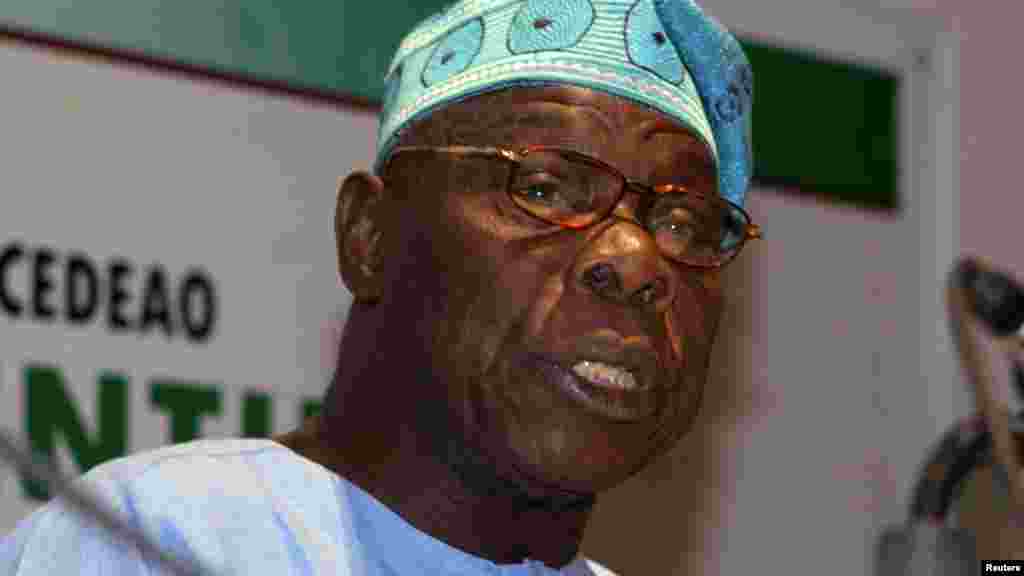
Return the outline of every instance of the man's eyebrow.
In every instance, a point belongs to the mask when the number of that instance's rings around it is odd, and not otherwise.
[[[698,177],[704,172],[709,171],[714,172],[716,163],[713,155],[704,142],[690,130],[675,122],[660,118],[642,122],[640,129],[642,139],[649,140],[659,136],[686,136],[685,143],[681,147],[671,146],[678,151],[671,154],[672,165],[686,168],[677,177]],[[668,151],[668,147],[660,150]],[[673,141],[680,141],[676,137]]]
[[[485,132],[496,130],[511,130],[517,128],[556,128],[565,126],[570,122],[562,114],[554,114],[549,111],[523,107],[518,109],[506,110],[490,116],[486,123],[478,126],[479,130]]]
[[[700,176],[706,171],[715,172],[715,163],[713,158],[708,155],[694,149],[688,148],[674,155],[673,164],[677,166],[685,166],[690,169],[684,172],[688,175]]]
[[[717,172],[714,160],[697,150],[691,148],[687,148],[675,153],[669,153],[652,175],[648,183],[653,185],[666,184],[673,184],[687,186],[712,186],[717,187]]]
[[[572,93],[560,92],[554,92],[536,100],[539,102],[552,103],[560,105],[574,111],[579,111],[584,112],[596,120],[609,132],[614,132],[613,124],[603,111],[586,98],[577,96]]]
[[[693,130],[688,129],[677,122],[662,118],[656,118],[643,121],[640,125],[640,134],[642,139],[647,140],[659,135],[666,134],[687,135],[692,142],[692,148],[699,153],[707,153],[707,148],[702,139],[694,134]]]

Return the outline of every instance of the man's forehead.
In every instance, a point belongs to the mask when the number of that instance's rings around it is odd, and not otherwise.
[[[659,151],[685,155],[700,163],[713,164],[713,154],[706,144],[688,127],[673,117],[639,103],[608,93],[572,85],[545,85],[511,88],[486,94],[451,104],[442,113],[445,122],[468,122],[473,134],[459,139],[461,144],[494,145],[507,144],[557,144],[551,141],[529,141],[530,137],[547,140],[564,138],[568,141],[616,139],[624,133],[633,134]],[[588,146],[588,142],[578,142],[583,146]]]

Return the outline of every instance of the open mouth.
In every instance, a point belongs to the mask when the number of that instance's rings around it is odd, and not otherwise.
[[[568,369],[559,364],[543,358],[535,358],[535,364],[547,382],[561,390],[591,413],[615,420],[624,421],[635,421],[651,416],[656,410],[656,395],[649,381],[633,370],[621,366],[594,360],[581,360]]]
[[[641,388],[635,375],[629,370],[620,366],[612,365],[597,361],[582,360],[572,367],[572,372],[592,385],[612,392],[616,391],[637,390]]]

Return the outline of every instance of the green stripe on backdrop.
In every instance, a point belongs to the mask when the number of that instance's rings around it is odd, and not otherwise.
[[[0,4],[0,20],[8,25],[68,39],[165,58],[204,68],[376,101],[382,90],[382,75],[402,34],[416,22],[448,3],[436,0],[388,1],[285,2],[280,0],[133,1],[17,0]],[[745,41],[755,72],[755,176],[759,182],[866,208],[898,209],[898,78],[875,69]]]
[[[755,147],[755,177],[760,183],[794,188],[798,192],[866,208],[896,210],[899,206],[899,78],[886,72],[861,65],[826,60],[820,56],[775,47],[743,42],[755,72],[754,130]]]

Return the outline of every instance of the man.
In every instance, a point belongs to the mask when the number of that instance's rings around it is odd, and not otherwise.
[[[271,440],[205,440],[129,457],[95,468],[83,480],[175,555],[201,559],[226,574],[608,574],[607,570],[579,556],[579,545],[596,494],[615,486],[667,451],[691,427],[699,408],[722,301],[719,271],[757,231],[741,207],[749,179],[751,72],[737,42],[688,0],[527,0],[465,0],[423,23],[404,39],[389,71],[374,171],[350,174],[339,188],[335,234],[341,277],[355,298],[341,343],[338,366],[321,415],[290,434]],[[140,556],[66,511],[58,501],[29,516],[0,549],[0,572],[7,574],[148,574]]]

